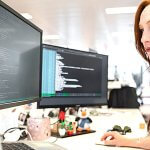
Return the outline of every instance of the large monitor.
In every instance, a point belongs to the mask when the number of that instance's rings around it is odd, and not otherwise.
[[[99,106],[107,104],[107,87],[108,65],[108,56],[100,54],[82,51],[55,46],[43,44],[42,71],[42,80],[41,99],[38,103],[38,108],[47,108],[81,106]]]
[[[27,20],[14,10],[5,4],[1,0],[0,5],[0,109],[19,105],[33,102],[38,100],[40,96],[40,64],[42,36],[42,30]]]

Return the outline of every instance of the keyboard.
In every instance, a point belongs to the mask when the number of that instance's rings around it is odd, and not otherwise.
[[[23,143],[3,143],[1,144],[2,150],[36,150],[27,145]]]

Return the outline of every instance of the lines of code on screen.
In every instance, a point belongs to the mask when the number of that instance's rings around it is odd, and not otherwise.
[[[6,9],[4,7],[0,6],[0,104],[12,102],[17,102],[15,101],[29,99],[35,97],[39,97],[39,86],[40,56],[40,33],[24,21],[22,20]]]
[[[85,54],[79,53],[75,53],[67,51],[68,52],[62,51],[56,51],[52,49],[50,50],[46,48],[45,47],[43,51],[42,80],[42,95],[43,97],[56,96],[100,96],[101,94],[101,87],[102,79],[101,75],[102,69],[102,61],[101,57],[97,57],[94,55]]]

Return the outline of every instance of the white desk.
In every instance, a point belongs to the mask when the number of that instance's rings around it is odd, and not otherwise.
[[[100,115],[91,117],[93,121],[91,128],[97,131],[95,133],[91,133],[89,134],[76,136],[64,138],[59,138],[56,142],[56,144],[60,145],[69,150],[75,150],[79,149],[86,150],[104,150],[113,149],[111,150],[124,149],[129,150],[135,148],[119,147],[112,147],[106,146],[98,145],[94,144],[101,139],[100,138],[103,134],[105,132],[109,129],[112,129],[113,126],[116,125],[116,124],[121,126],[122,127],[126,126],[130,126],[132,130],[132,134],[130,133],[127,135],[130,137],[143,137],[147,135],[146,127],[146,125],[144,129],[139,129],[140,123],[145,123],[145,122],[141,114],[138,109],[111,109],[107,110],[103,109],[105,110],[100,110]]]

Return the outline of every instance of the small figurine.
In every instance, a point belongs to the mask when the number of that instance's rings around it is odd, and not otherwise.
[[[92,122],[91,118],[87,117],[89,116],[89,112],[87,108],[79,108],[78,113],[78,117],[76,117],[75,121],[77,121],[77,131],[79,131],[79,132],[84,130],[88,131],[92,130],[90,128],[90,125]]]

